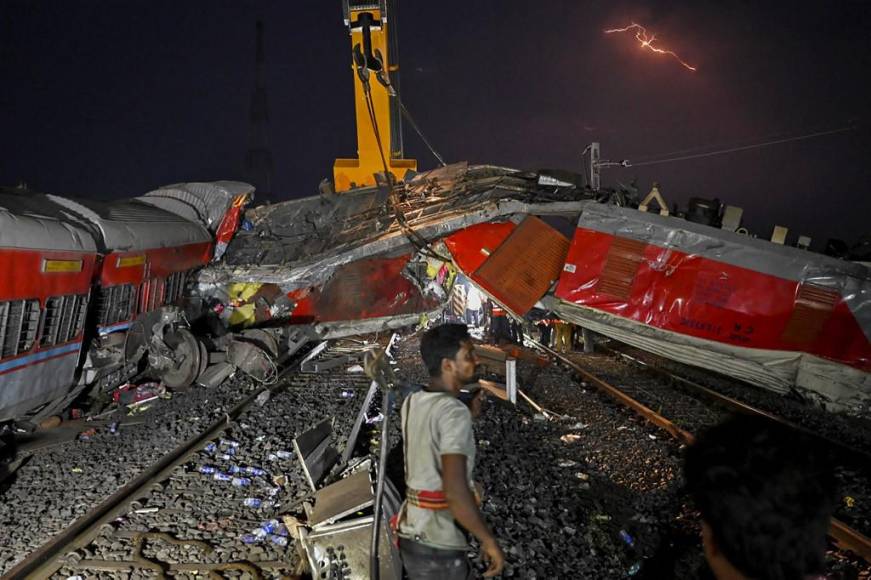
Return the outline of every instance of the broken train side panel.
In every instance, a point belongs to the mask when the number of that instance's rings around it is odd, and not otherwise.
[[[871,275],[862,266],[696,224],[623,208],[588,203],[584,206],[556,292],[555,310],[565,319],[637,347],[686,363],[714,370],[780,392],[795,388],[838,409],[859,409],[871,399],[871,315]]]

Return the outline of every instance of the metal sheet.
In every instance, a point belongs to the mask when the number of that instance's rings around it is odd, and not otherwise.
[[[342,464],[346,465],[350,459],[352,453],[353,453],[359,433],[373,399],[378,389],[378,382],[372,381],[363,402],[360,407],[345,448],[342,454]]]
[[[171,184],[147,193],[137,199],[143,202],[173,213],[193,222],[198,223],[214,233],[220,224],[227,210],[238,195],[248,194],[252,199],[254,194],[254,186],[246,183],[233,181],[199,182]]]
[[[492,254],[470,277],[477,282],[510,310],[520,316],[526,314],[560,276],[570,243],[563,235],[543,221],[533,216],[528,216],[511,233],[506,239]]]
[[[198,385],[208,388],[212,388],[219,385],[233,373],[234,367],[226,362],[219,362],[210,366],[206,370],[197,380]]]
[[[316,492],[313,512],[309,518],[309,525],[316,528],[325,524],[331,524],[349,515],[366,508],[374,504],[374,496],[373,485],[369,470],[361,470]]]
[[[330,446],[332,432],[331,419],[326,419],[314,427],[293,440],[293,447],[302,466],[309,484],[314,491],[317,487],[321,480],[337,462],[339,458],[338,452]]]
[[[368,580],[370,576],[370,563],[369,559],[373,517],[369,516],[338,524],[324,527],[303,536],[301,542],[308,558],[313,578],[330,577],[331,566],[335,570],[342,569],[344,573],[341,577],[350,580]],[[401,580],[402,576],[401,560],[386,531],[386,524],[382,521],[379,548],[380,563],[379,574],[381,579]]]

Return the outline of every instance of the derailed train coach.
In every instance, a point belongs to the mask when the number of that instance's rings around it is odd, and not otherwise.
[[[571,240],[531,217],[516,225],[509,222],[484,224],[449,237],[447,243],[458,266],[484,290],[517,316],[525,314],[535,302],[557,313],[563,319],[641,349],[681,362],[711,370],[784,394],[793,392],[835,410],[866,414],[871,400],[871,273],[867,267],[676,218],[643,212],[636,209],[587,201],[581,203],[580,214]]]
[[[87,389],[111,389],[144,371],[172,386],[187,386],[203,368],[205,350],[189,331],[182,309],[184,290],[193,273],[212,259],[215,235],[239,200],[249,200],[254,190],[248,184],[221,182],[214,184],[178,184],[134,199],[110,202],[73,199],[19,190],[4,190],[0,195],[0,267],[5,274],[0,279],[0,422],[27,417],[37,418],[59,410]]]
[[[538,306],[592,331],[681,362],[710,369],[780,393],[793,392],[837,410],[865,413],[871,398],[871,275],[865,266],[674,218],[642,212],[625,205],[622,195],[592,192],[549,172],[522,172],[498,167],[457,164],[417,175],[393,187],[371,187],[291,201],[249,211],[253,231],[240,233],[231,245],[225,262],[202,270],[197,291],[210,299],[226,304],[238,301],[233,287],[251,287],[255,299],[265,286],[290,304],[287,323],[310,327],[315,337],[327,338],[408,325],[422,316],[447,308],[452,272],[460,271],[517,318]],[[245,324],[258,324],[253,315]]]

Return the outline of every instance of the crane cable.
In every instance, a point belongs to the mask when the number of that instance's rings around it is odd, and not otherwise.
[[[714,156],[719,155],[765,147],[780,144],[799,141],[829,135],[851,131],[856,129],[855,125],[848,126],[830,130],[811,133],[794,137],[778,139],[755,144],[702,153],[636,163],[630,163],[625,167],[636,167],[660,164]]]
[[[371,86],[368,79],[360,75],[363,86],[367,109],[384,171],[385,178],[388,183],[390,201],[397,221],[411,243],[423,254],[444,262],[451,262],[452,260],[443,256],[429,247],[429,241],[424,238],[412,228],[408,224],[403,213],[400,209],[396,197],[392,174],[389,170],[383,148],[380,131],[377,120],[371,94]]]
[[[419,127],[401,99],[397,91],[396,98],[403,115],[432,154],[438,161],[442,167],[448,166],[444,159],[435,149]]]

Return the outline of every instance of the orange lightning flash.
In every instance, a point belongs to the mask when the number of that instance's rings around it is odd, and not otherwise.
[[[678,61],[681,65],[690,70],[695,72],[697,69],[684,61],[674,52],[670,50],[662,49],[652,45],[656,39],[655,35],[648,35],[646,28],[636,23],[632,22],[629,26],[622,28],[610,29],[604,30],[604,34],[609,34],[621,32],[628,32],[635,29],[635,37],[639,42],[642,49],[648,49],[656,53],[669,55]]]

